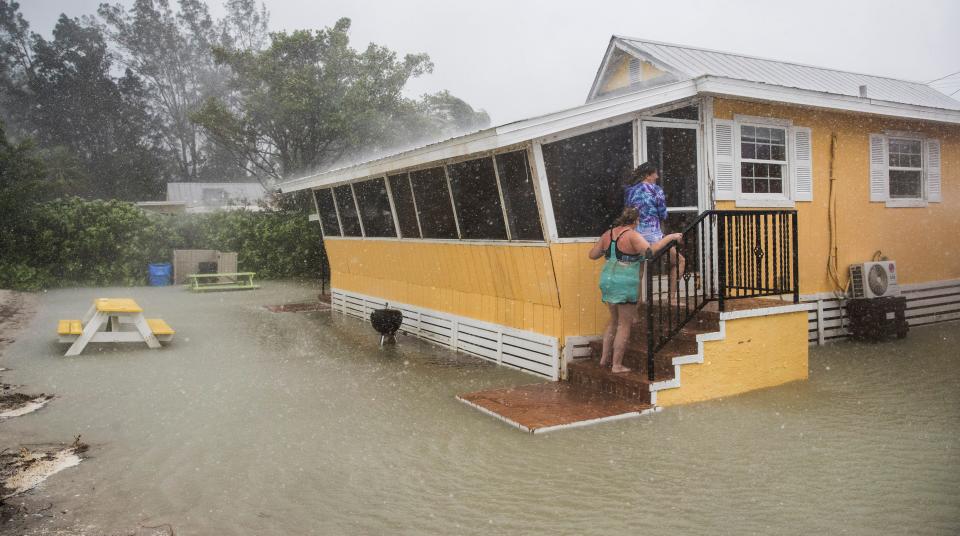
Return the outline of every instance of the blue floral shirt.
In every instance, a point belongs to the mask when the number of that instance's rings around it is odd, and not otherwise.
[[[624,199],[624,207],[632,206],[638,208],[640,215],[638,228],[647,230],[660,229],[660,221],[667,219],[667,211],[665,195],[660,185],[641,182],[626,188]]]

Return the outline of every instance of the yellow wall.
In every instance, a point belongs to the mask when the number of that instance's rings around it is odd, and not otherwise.
[[[331,286],[385,299],[561,338],[560,304],[550,251],[548,247],[376,240],[349,240],[327,239],[325,243],[331,269]]]
[[[609,318],[607,306],[601,302],[599,287],[599,276],[603,266],[603,260],[590,260],[587,255],[593,244],[585,243],[569,243],[565,244],[552,244],[550,248],[556,272],[561,306],[562,327],[564,336],[593,335],[602,333]]]
[[[619,59],[614,60],[608,68],[608,75],[600,90],[599,94],[605,94],[616,90],[630,86],[629,69],[629,65],[631,57],[625,54],[621,54]],[[641,61],[640,81],[646,81],[666,74],[666,72],[658,69],[648,62]]]
[[[897,261],[898,279],[901,284],[960,278],[960,241],[956,238],[960,227],[960,127],[916,121],[885,119],[865,115],[778,105],[716,99],[714,109],[716,118],[731,119],[736,114],[792,119],[794,125],[812,128],[814,192],[813,202],[797,202],[799,233],[800,269],[800,290],[805,294],[832,290],[826,271],[829,240],[827,210],[829,191],[830,142],[832,132],[838,136],[834,168],[838,213],[838,264],[844,284],[848,265],[870,260],[876,250]],[[869,198],[869,134],[888,130],[916,132],[941,141],[941,186],[943,203],[930,203],[927,208],[887,208],[884,203],[870,203]],[[734,202],[719,202],[717,209],[734,209]]]
[[[705,342],[704,347],[704,363],[681,365],[680,388],[663,390],[657,392],[657,405],[668,406],[695,402],[739,394],[808,378],[807,312],[797,312],[784,314],[725,321],[726,336],[724,340]]]

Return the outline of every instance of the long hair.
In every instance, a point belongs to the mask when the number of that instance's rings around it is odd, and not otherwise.
[[[636,224],[639,218],[639,210],[635,207],[625,207],[621,214],[613,223],[613,227],[624,226],[632,226]]]
[[[636,184],[643,181],[647,177],[653,173],[658,172],[659,170],[656,165],[649,161],[642,164],[635,169],[632,174],[633,184]]]

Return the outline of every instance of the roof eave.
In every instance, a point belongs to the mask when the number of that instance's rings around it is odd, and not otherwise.
[[[952,124],[960,124],[960,110],[952,110],[823,92],[708,75],[698,78],[698,89],[700,93],[806,106],[908,119],[922,120]]]
[[[488,129],[466,137],[455,138],[391,156],[280,183],[281,192],[285,193],[305,189],[329,186],[373,176],[382,176],[388,173],[431,163],[512,146],[582,126],[694,96],[698,93],[694,81],[681,81],[614,98],[593,102],[569,109]]]

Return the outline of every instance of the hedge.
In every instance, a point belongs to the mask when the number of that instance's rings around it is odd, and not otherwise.
[[[240,210],[200,214],[160,215],[147,213],[132,204],[119,201],[86,200],[73,198],[35,204],[16,225],[17,233],[3,241],[0,253],[0,288],[31,290],[69,286],[141,285],[146,283],[148,263],[171,262],[173,249],[210,249],[238,252],[238,267],[245,271],[255,271],[261,278],[320,278],[325,261],[318,224],[309,221],[302,212],[281,210],[250,211]]]

